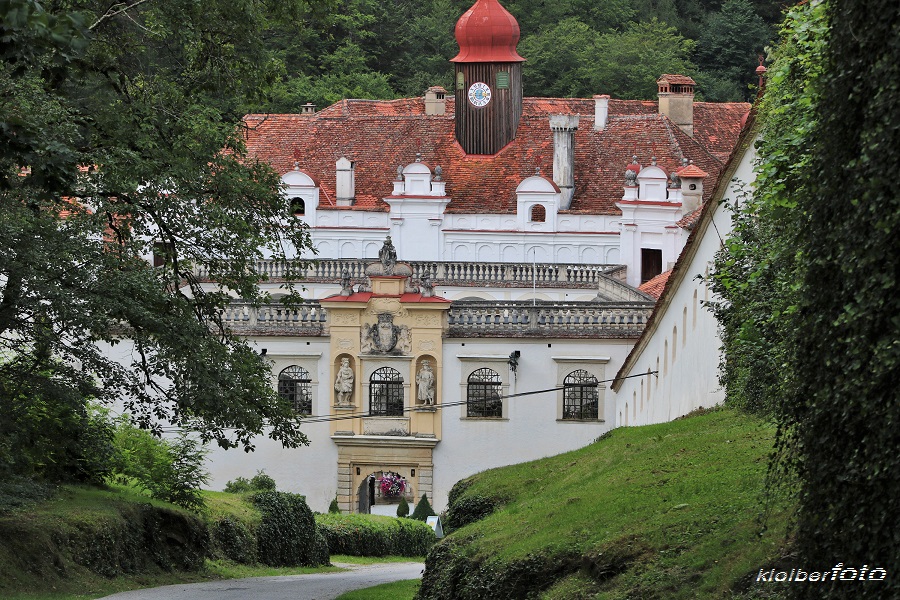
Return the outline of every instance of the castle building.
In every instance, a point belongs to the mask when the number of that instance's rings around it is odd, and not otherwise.
[[[307,447],[289,450],[263,440],[252,455],[214,450],[209,458],[213,487],[264,468],[285,489],[305,494],[313,510],[324,510],[335,496],[344,512],[391,512],[400,495],[413,502],[425,492],[437,510],[445,507],[450,486],[463,477],[488,468],[539,458],[583,446],[623,422],[611,385],[649,321],[661,280],[675,263],[735,148],[749,104],[694,102],[694,81],[682,75],[661,75],[658,102],[619,100],[600,94],[591,99],[523,98],[518,23],[496,0],[477,0],[456,25],[455,90],[431,87],[423,97],[388,101],[344,100],[322,110],[293,115],[249,114],[244,119],[248,151],[280,171],[296,218],[307,224],[317,255],[304,280],[307,302],[295,310],[272,305],[255,309],[236,300],[224,318],[234,330],[249,338],[272,363],[274,384],[306,418]],[[279,263],[263,263],[274,297],[282,282]]]

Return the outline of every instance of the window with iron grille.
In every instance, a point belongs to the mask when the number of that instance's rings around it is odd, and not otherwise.
[[[481,368],[470,374],[467,381],[467,417],[502,418],[502,383],[499,373],[488,368]]]
[[[399,371],[389,367],[382,367],[373,372],[370,378],[369,384],[370,416],[404,416],[404,397],[403,378]]]
[[[311,378],[309,372],[300,366],[293,365],[284,369],[278,376],[278,393],[291,403],[296,413],[304,415],[308,415],[312,414]]]
[[[584,420],[598,420],[599,391],[597,378],[586,371],[580,369],[569,373],[565,378],[563,384],[563,419]]]

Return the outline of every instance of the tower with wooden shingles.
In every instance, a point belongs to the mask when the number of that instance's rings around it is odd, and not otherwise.
[[[525,60],[515,51],[521,32],[516,20],[497,0],[478,0],[457,22],[455,33],[460,49],[459,54],[451,60],[455,65],[455,97],[456,139],[467,154],[494,155],[515,138],[522,112],[523,91],[522,84],[522,64]]]

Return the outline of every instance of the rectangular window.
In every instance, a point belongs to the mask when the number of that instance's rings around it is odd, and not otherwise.
[[[644,283],[662,273],[662,250],[658,249],[651,249],[641,248],[641,283]]]
[[[509,89],[510,85],[510,76],[509,72],[501,71],[497,72],[496,79],[496,87],[499,89]]]
[[[465,90],[465,78],[464,73],[460,72],[458,73],[457,74],[456,85],[456,89],[459,90]]]

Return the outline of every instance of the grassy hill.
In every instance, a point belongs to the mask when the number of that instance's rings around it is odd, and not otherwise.
[[[461,527],[432,549],[418,599],[567,599],[600,598],[604,599],[767,598],[778,590],[754,582],[759,568],[773,566],[782,555],[790,506],[783,498],[771,502],[764,522],[762,490],[774,433],[772,425],[729,410],[718,410],[669,423],[650,426],[616,429],[586,448],[554,457],[481,473],[458,483],[451,492],[448,522]]]

